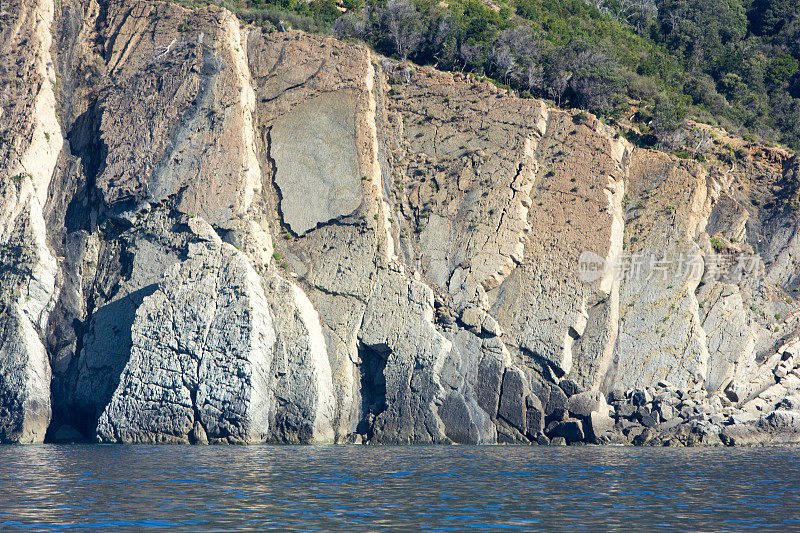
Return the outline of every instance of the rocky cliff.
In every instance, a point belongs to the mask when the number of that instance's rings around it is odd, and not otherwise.
[[[800,178],[796,156],[780,149],[749,144],[712,130],[717,142],[702,162],[635,147],[594,117],[518,98],[479,78],[396,63],[359,45],[293,31],[265,33],[217,7],[188,10],[169,3],[123,0],[8,0],[0,18],[0,442],[65,441],[207,443],[289,442],[468,443],[633,442],[639,444],[738,444],[800,441]]]

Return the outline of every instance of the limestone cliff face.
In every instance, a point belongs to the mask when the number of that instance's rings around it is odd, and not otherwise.
[[[263,33],[217,7],[189,10],[167,3],[124,0],[12,0],[0,32],[0,281],[0,442],[89,439],[102,442],[288,442],[465,443],[595,441],[644,438],[626,423],[660,428],[682,443],[713,442],[685,435],[719,435],[724,443],[791,441],[800,430],[800,323],[800,196],[797,158],[779,149],[723,140],[702,163],[634,147],[595,118],[514,96],[474,77],[399,64],[358,45],[298,32]]]

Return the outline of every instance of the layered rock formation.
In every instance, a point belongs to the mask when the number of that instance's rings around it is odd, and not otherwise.
[[[635,147],[598,119],[514,96],[476,77],[409,66],[376,56],[363,46],[293,31],[266,33],[216,6],[190,10],[168,3],[122,0],[14,0],[2,17],[0,120],[0,442],[58,441],[236,443],[266,442],[519,443],[631,442],[639,444],[741,444],[796,441],[800,431],[800,255],[798,163],[792,153],[722,138],[702,163]]]

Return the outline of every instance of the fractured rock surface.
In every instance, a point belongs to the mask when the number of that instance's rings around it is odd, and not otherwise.
[[[232,247],[213,238],[207,243],[190,245],[188,260],[170,269],[156,291],[144,299],[137,311],[133,325],[131,354],[114,395],[98,422],[97,437],[100,442],[146,443],[151,442],[260,442],[266,439],[269,429],[270,395],[269,378],[275,334],[267,303],[257,275],[245,258]]]
[[[71,0],[57,10],[50,0],[14,0],[0,33],[1,73],[19,80],[0,99],[0,441],[210,442],[547,443],[609,442],[662,445],[736,445],[800,441],[799,161],[789,152],[732,139],[739,156],[717,142],[701,162],[631,146],[619,132],[591,117],[520,98],[474,76],[397,63],[354,43],[293,31],[267,33],[214,6],[191,9],[155,1]]]

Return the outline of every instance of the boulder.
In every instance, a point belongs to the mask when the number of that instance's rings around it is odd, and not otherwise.
[[[479,365],[477,373],[477,378],[474,387],[475,395],[479,406],[493,419],[497,417],[500,398],[501,387],[503,379],[504,365],[500,359],[492,354],[488,354],[483,356]]]
[[[592,412],[599,412],[608,417],[609,408],[602,393],[598,391],[584,391],[576,394],[570,397],[567,402],[567,409],[572,416],[580,418],[588,418]]]
[[[625,391],[621,389],[615,389],[610,392],[609,393],[607,401],[612,404],[619,402],[624,402],[626,399]]]
[[[527,405],[526,398],[529,395],[527,383],[524,374],[516,369],[510,368],[505,371],[503,376],[502,387],[498,414],[521,433],[526,434]]]
[[[665,402],[660,402],[656,404],[655,410],[659,415],[660,419],[664,421],[669,421],[675,418],[675,411],[672,406]]]
[[[652,402],[653,398],[649,391],[645,389],[636,389],[633,393],[631,399],[633,405],[637,407],[644,406]]]
[[[555,424],[548,434],[551,438],[556,437],[563,437],[568,443],[581,442],[584,440],[585,436],[582,422],[577,419],[567,419],[567,420],[555,423]]]
[[[645,427],[655,427],[658,423],[658,415],[652,412],[645,408],[640,408],[637,412],[636,417],[641,424]]]
[[[550,391],[547,404],[545,411],[548,420],[557,419],[561,419],[566,412],[567,408],[567,402],[568,398],[561,388],[557,385],[551,383],[550,387]]]
[[[614,426],[614,421],[607,413],[603,413],[599,411],[593,411],[585,422],[585,431],[587,440],[594,443],[600,443],[602,438],[613,430]]]
[[[541,401],[534,394],[529,394],[526,398],[527,411],[526,412],[526,427],[527,435],[533,440],[535,440],[537,434],[541,433],[544,428],[545,416]]]
[[[571,379],[564,379],[559,382],[559,386],[563,391],[567,397],[570,397],[581,392],[580,386]]]
[[[633,404],[625,403],[623,404],[617,404],[615,408],[615,414],[616,418],[629,419],[633,418],[637,411],[637,408],[632,405]]]
[[[445,426],[445,435],[454,442],[461,444],[482,444],[494,442],[496,432],[494,426],[488,416],[477,404],[473,398],[467,398],[455,391],[451,391],[445,398],[438,410],[438,414]]]

